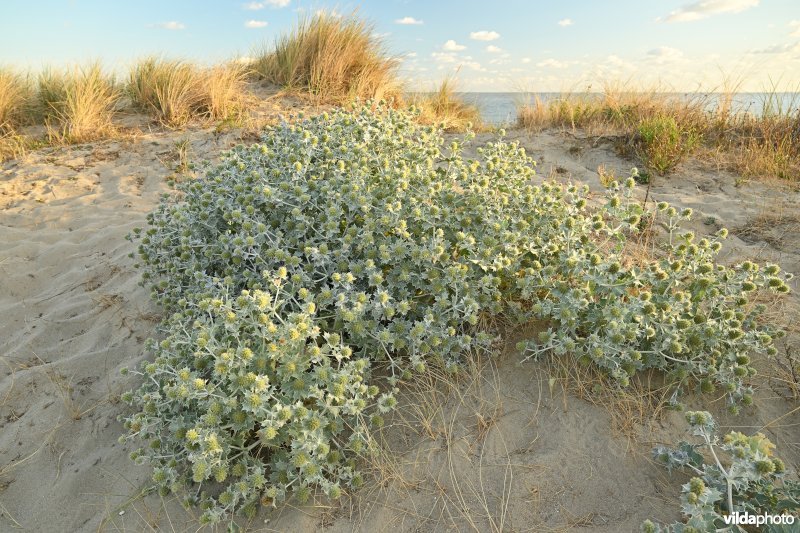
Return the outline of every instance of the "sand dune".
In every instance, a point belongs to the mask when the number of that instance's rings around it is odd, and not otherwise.
[[[149,470],[128,460],[129,447],[116,441],[123,430],[116,417],[127,410],[118,394],[136,386],[136,380],[118,373],[142,360],[144,340],[153,334],[159,315],[128,256],[135,247],[124,238],[155,206],[175,165],[176,141],[188,139],[193,160],[213,159],[238,140],[237,133],[194,130],[187,132],[156,132],[88,145],[44,149],[0,166],[0,472],[0,530],[48,531],[197,530],[194,518],[174,502],[140,494],[149,479]],[[334,504],[325,503],[261,514],[249,525],[255,530],[298,531],[557,530],[632,531],[646,518],[675,519],[681,476],[668,477],[662,468],[649,462],[649,450],[656,441],[673,442],[685,435],[680,413],[668,413],[651,424],[644,413],[617,411],[568,395],[541,364],[518,366],[514,353],[507,353],[454,384],[435,383],[404,391],[401,408],[382,433],[388,453],[375,466],[369,487]],[[800,191],[785,185],[756,182],[737,184],[736,177],[691,160],[669,178],[657,178],[649,197],[696,209],[693,230],[704,235],[726,225],[733,233],[722,255],[726,263],[747,258],[779,261],[787,271],[800,272]],[[619,158],[611,147],[561,132],[510,132],[539,162],[539,174],[585,182],[599,191],[598,164],[625,176],[633,163]],[[774,379],[781,367],[765,362],[755,405],[736,418],[722,414],[722,401],[710,406],[724,424],[756,430],[777,419],[765,429],[792,469],[800,467],[800,414],[784,415],[799,405],[788,388]],[[795,280],[793,294],[782,314],[800,308]],[[798,346],[796,329],[787,341]]]

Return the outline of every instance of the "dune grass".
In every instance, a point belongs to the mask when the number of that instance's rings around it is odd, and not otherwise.
[[[419,120],[427,124],[438,124],[446,131],[462,131],[470,127],[476,128],[481,126],[481,119],[479,110],[474,106],[467,103],[457,95],[457,80],[453,77],[446,77],[433,92],[417,95],[412,103],[420,110]]]
[[[46,69],[38,76],[38,95],[41,114],[48,129],[49,138],[63,142],[76,143],[90,141],[107,136],[114,130],[112,119],[120,93],[113,80],[104,73],[99,63],[95,62],[82,67],[74,67],[61,70]]]
[[[31,101],[33,92],[29,79],[9,68],[0,67],[0,132],[10,132],[17,126],[24,121],[27,109]]]
[[[240,65],[230,64],[212,66],[205,70],[202,74],[203,113],[211,120],[233,120],[240,117],[246,106],[245,99],[245,84],[248,71]]]
[[[196,67],[189,63],[177,60],[167,60],[150,57],[137,62],[130,71],[127,89],[128,94],[136,107],[155,116],[158,120],[169,126],[181,126],[188,122],[200,100],[200,86]]]
[[[0,162],[10,159],[18,158],[26,152],[27,144],[26,139],[17,133],[16,129],[27,121],[30,105],[32,100],[33,92],[29,79],[9,68],[0,67]]]
[[[346,103],[356,98],[399,99],[401,92],[401,85],[397,76],[398,60],[389,57],[380,38],[375,35],[373,25],[358,17],[355,13],[340,15],[330,12],[319,12],[314,15],[301,18],[293,29],[279,37],[271,48],[265,48],[254,61],[253,68],[259,77],[290,90],[307,92],[320,102],[329,103]]]
[[[154,115],[158,120],[170,127],[182,127],[194,118],[217,120],[226,120],[239,113],[243,107],[243,95],[246,72],[240,67],[229,65],[219,65],[204,69],[192,63],[179,60],[169,60],[150,57],[137,62],[130,71],[127,89],[133,103],[139,108]]]
[[[719,95],[714,93],[676,94],[662,88],[637,89],[625,84],[607,85],[601,93],[565,93],[547,102],[537,98],[518,109],[518,125],[535,130],[551,127],[583,129],[591,134],[621,136],[624,140],[623,145],[637,155],[649,169],[660,174],[667,174],[689,155],[703,152],[746,177],[776,177],[795,181],[800,180],[800,113],[797,109],[800,102],[785,102],[776,88],[766,91],[760,114],[732,110],[734,91],[728,90]]]

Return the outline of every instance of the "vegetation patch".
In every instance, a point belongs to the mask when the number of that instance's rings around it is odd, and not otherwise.
[[[111,78],[105,75],[99,63],[93,63],[83,67],[77,67],[61,70],[46,70],[38,76],[38,94],[41,112],[48,127],[50,137],[61,141],[75,143],[85,142],[104,137],[114,130],[112,118],[121,93]]]
[[[582,128],[596,135],[622,135],[628,145],[635,145],[637,154],[652,172],[668,173],[695,150],[705,149],[706,154],[747,177],[775,177],[791,180],[800,180],[800,138],[796,135],[800,119],[795,99],[788,99],[775,88],[765,93],[759,114],[732,111],[733,92],[679,95],[665,88],[646,89],[610,84],[600,93],[566,93],[549,100],[536,99],[518,110],[518,124],[529,129],[552,127]]]
[[[717,433],[717,425],[709,412],[686,412],[686,419],[699,442],[695,444],[683,441],[674,449],[659,447],[654,450],[654,456],[670,470],[679,469],[694,475],[682,488],[681,509],[686,521],[663,526],[648,520],[643,524],[642,531],[648,533],[687,533],[725,530],[740,532],[751,530],[742,526],[755,526],[759,518],[764,521],[758,523],[758,531],[778,532],[789,531],[796,529],[797,512],[800,508],[800,483],[790,478],[783,461],[774,455],[775,445],[761,433],[749,436],[739,432],[730,432],[721,439]],[[704,453],[710,455],[710,461],[705,458]]]
[[[672,116],[657,116],[639,123],[636,140],[638,144],[638,153],[647,166],[662,175],[673,169],[678,163],[684,159],[696,149],[701,139],[699,135],[692,130],[681,127]]]
[[[445,78],[434,92],[419,95],[413,99],[414,106],[419,110],[419,120],[424,124],[435,124],[446,131],[455,132],[460,132],[479,127],[482,122],[478,108],[465,102],[456,92],[456,82],[454,78]]]
[[[318,12],[312,16],[302,18],[294,28],[277,39],[272,48],[265,49],[255,61],[253,68],[261,78],[288,89],[307,92],[322,102],[333,103],[347,103],[356,98],[400,98],[401,88],[397,75],[398,61],[387,54],[383,44],[371,24],[353,14],[345,16],[330,12]]]
[[[31,102],[32,94],[32,89],[27,79],[10,69],[6,68],[0,68],[0,135],[10,132],[24,120],[24,112]]]
[[[138,62],[131,70],[127,87],[127,91],[134,104],[141,109],[154,115],[158,120],[171,127],[185,126],[192,118],[202,118],[216,120],[228,120],[242,112],[245,71],[241,68],[229,65],[220,65],[207,69],[203,69],[191,63],[181,61],[152,58],[147,58]]]
[[[370,101],[365,106],[269,127],[260,144],[232,149],[221,164],[180,185],[180,194],[166,198],[148,219],[150,228],[134,231],[145,282],[168,315],[159,328],[163,340],[148,344],[155,358],[142,365],[143,387],[124,396],[137,410],[124,421],[129,437],[145,444],[132,456],[154,466],[154,480],[162,492],[189,490],[186,502],[204,507],[203,521],[213,522],[238,508],[249,514],[292,495],[303,501],[319,486],[331,499],[362,483],[357,458],[368,451],[369,430],[384,423],[381,415],[395,406],[394,388],[403,380],[435,363],[454,370],[466,358],[495,349],[497,319],[517,325],[540,320],[549,326],[535,338],[518,345],[527,360],[545,354],[567,357],[599,370],[621,388],[641,369],[658,369],[670,377],[675,399],[689,386],[708,393],[721,386],[732,410],[750,403],[751,355],[771,351],[776,331],[757,320],[765,307],[750,303],[757,291],[788,292],[788,276],[776,266],[747,263],[726,268],[713,262],[726,232],[713,239],[697,239],[680,225],[691,213],[663,204],[649,214],[632,198],[634,179],[611,183],[604,205],[590,208],[587,187],[534,181],[534,163],[518,145],[500,139],[478,148],[478,159],[465,159],[461,149],[474,136],[470,133],[446,146],[440,130],[417,124],[415,116]],[[640,231],[642,216],[655,217],[668,232],[660,258],[632,261],[623,254],[628,237]],[[385,367],[385,380],[371,376],[376,364]]]

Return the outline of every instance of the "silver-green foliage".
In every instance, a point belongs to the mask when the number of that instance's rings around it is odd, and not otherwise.
[[[370,380],[371,363],[381,360],[390,370],[389,386],[432,363],[454,365],[467,353],[490,348],[494,337],[482,327],[490,316],[521,321],[546,318],[553,327],[528,345],[532,356],[549,350],[595,363],[624,386],[638,369],[657,367],[673,374],[677,383],[723,384],[732,400],[746,398],[750,351],[770,347],[771,336],[755,319],[762,308],[750,305],[745,294],[760,289],[788,290],[777,268],[747,264],[729,268],[712,263],[720,242],[678,233],[680,214],[666,205],[659,212],[670,232],[664,259],[637,266],[620,255],[629,233],[638,231],[644,211],[631,197],[634,179],[612,187],[604,207],[590,209],[587,188],[534,182],[534,163],[517,144],[498,140],[478,149],[478,159],[467,159],[461,150],[472,134],[446,147],[440,131],[416,124],[410,114],[378,106],[339,111],[269,128],[258,145],[236,148],[200,178],[182,185],[180,195],[166,198],[148,220],[150,229],[134,231],[145,279],[168,316],[161,326],[164,341],[151,344],[156,358],[143,366],[144,384],[126,397],[139,410],[126,420],[129,436],[149,441],[135,456],[156,466],[154,478],[164,492],[195,483],[190,501],[201,501],[209,521],[237,508],[254,511],[259,501],[275,502],[291,494],[306,498],[312,487],[322,487],[330,497],[361,481],[354,462],[365,447],[367,433],[395,403],[391,389],[382,394]]]
[[[734,431],[719,439],[716,423],[709,412],[686,412],[686,419],[699,442],[694,444],[683,441],[674,449],[658,446],[653,452],[654,456],[670,470],[679,469],[695,475],[682,487],[681,509],[686,521],[664,526],[648,520],[642,526],[643,531],[649,533],[693,533],[722,531],[743,532],[747,529],[725,522],[725,514],[746,513],[753,516],[768,515],[788,517],[793,523],[800,508],[800,483],[789,475],[782,460],[774,456],[775,445],[761,433],[750,436]],[[796,526],[779,523],[763,524],[763,531],[779,532],[796,530]],[[703,456],[704,452],[710,455],[710,461]]]

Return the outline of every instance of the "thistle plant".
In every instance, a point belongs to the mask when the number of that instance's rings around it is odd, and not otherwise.
[[[773,338],[784,336],[784,332],[758,322],[766,306],[750,302],[760,289],[787,293],[790,274],[782,274],[777,264],[763,267],[748,261],[729,267],[714,263],[728,232],[723,228],[714,237],[697,239],[692,232],[681,230],[681,221],[691,219],[691,209],[678,210],[664,202],[658,204],[651,223],[662,223],[667,232],[659,258],[637,263],[622,254],[627,232],[636,232],[645,213],[632,199],[634,180],[630,177],[622,187],[612,182],[609,198],[602,212],[591,215],[582,210],[565,217],[560,235],[550,236],[541,245],[546,254],[519,279],[523,299],[535,302],[530,309],[537,318],[549,320],[551,327],[523,346],[531,358],[545,352],[576,355],[580,363],[599,366],[624,387],[638,370],[652,368],[665,371],[676,385],[673,403],[685,386],[692,384],[707,394],[722,386],[732,412],[752,403],[752,391],[746,380],[757,372],[751,365],[752,354],[762,351],[774,356]]]
[[[189,484],[189,500],[207,508],[204,520],[213,521],[238,508],[253,513],[259,503],[274,503],[292,495],[304,499],[317,487],[332,497],[362,482],[356,460],[365,450],[366,433],[395,405],[394,390],[399,382],[433,363],[454,368],[471,353],[491,350],[497,334],[486,327],[492,317],[517,323],[544,318],[552,327],[524,346],[528,359],[549,351],[596,365],[623,386],[638,369],[659,368],[675,377],[676,395],[684,386],[725,387],[732,405],[748,401],[751,352],[770,351],[775,332],[757,320],[762,308],[752,305],[746,295],[760,290],[789,291],[777,266],[717,266],[713,261],[724,235],[698,241],[680,230],[681,219],[690,216],[664,204],[657,214],[669,230],[663,258],[636,266],[622,254],[629,235],[639,232],[644,211],[633,199],[634,178],[610,186],[604,206],[590,209],[587,187],[535,181],[534,163],[519,145],[499,139],[477,149],[478,158],[465,158],[462,148],[475,136],[470,132],[446,146],[441,131],[417,124],[414,114],[371,103],[267,128],[261,143],[233,148],[218,166],[204,168],[197,180],[185,182],[148,217],[149,228],[133,230],[144,280],[167,315],[159,330],[162,341],[149,345],[155,359],[142,366],[143,386],[125,397],[139,410],[127,419],[128,437],[148,442],[135,456],[154,465],[160,491],[176,491]],[[387,379],[379,381],[370,374],[376,364],[386,368]]]
[[[686,521],[663,526],[647,520],[641,528],[648,533],[665,532],[684,533],[726,531],[745,532],[734,519],[737,513],[751,518],[740,525],[755,524],[760,516],[765,531],[790,531],[800,508],[800,483],[790,478],[782,460],[774,456],[775,445],[761,433],[751,436],[733,431],[719,439],[715,421],[709,412],[686,412],[686,419],[699,442],[694,444],[683,441],[674,449],[659,446],[653,450],[654,457],[664,464],[668,470],[681,469],[695,475],[682,487],[681,509]],[[711,461],[706,462],[703,451],[710,455]],[[767,519],[766,514],[777,518]]]

